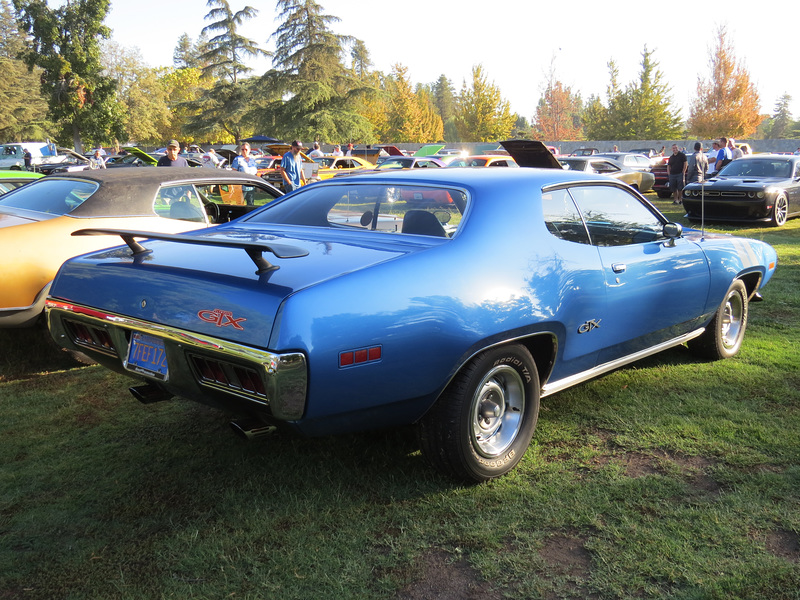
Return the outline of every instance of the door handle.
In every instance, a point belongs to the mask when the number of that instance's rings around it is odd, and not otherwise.
[[[613,263],[611,266],[613,272],[616,273],[621,273],[626,271],[626,264],[622,263]]]

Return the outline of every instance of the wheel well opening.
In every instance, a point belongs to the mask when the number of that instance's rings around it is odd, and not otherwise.
[[[534,360],[537,368],[540,384],[544,383],[551,373],[555,359],[557,347],[557,340],[553,334],[540,334],[519,341],[527,348]]]
[[[745,286],[747,292],[748,298],[752,297],[752,296],[757,289],[759,283],[761,279],[761,274],[755,272],[753,273],[749,273],[741,276],[740,279]]]

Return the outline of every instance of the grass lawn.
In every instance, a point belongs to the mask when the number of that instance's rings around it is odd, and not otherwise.
[[[440,477],[423,462],[410,429],[312,440],[282,434],[249,444],[229,433],[225,414],[183,400],[142,406],[126,390],[132,381],[94,366],[75,367],[18,332],[0,332],[0,599],[272,598],[289,599],[569,598],[800,599],[800,441],[800,218],[780,229],[712,227],[762,239],[777,247],[780,265],[761,302],[751,304],[750,321],[742,352],[732,360],[711,363],[698,361],[679,347],[543,400],[538,429],[528,453],[513,473],[488,484],[466,487]],[[650,195],[663,211],[681,221],[675,207]]]

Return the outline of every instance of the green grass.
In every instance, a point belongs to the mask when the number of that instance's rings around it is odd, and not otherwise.
[[[800,364],[796,343],[800,338],[800,219],[780,229],[712,227],[763,239],[778,248],[779,268],[761,303],[754,303],[743,350],[731,360],[706,364],[679,347],[544,400],[536,439],[518,468],[503,479],[472,487],[456,485],[426,467],[410,429],[308,440],[283,434],[249,445],[229,433],[225,414],[185,401],[140,406],[126,391],[130,381],[95,366],[67,368],[62,357],[40,349],[24,350],[22,337],[0,336],[0,465],[0,598],[84,599],[185,598],[563,598],[800,599]],[[662,210],[681,220],[669,201],[654,201]]]

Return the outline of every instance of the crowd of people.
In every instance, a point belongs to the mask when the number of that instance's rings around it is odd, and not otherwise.
[[[667,164],[670,190],[673,196],[673,204],[681,204],[682,190],[687,183],[702,182],[716,173],[733,160],[740,158],[744,155],[744,151],[736,145],[734,138],[722,137],[712,142],[712,150],[708,155],[704,153],[700,142],[694,143],[694,151],[688,155],[679,149],[676,143],[672,145],[672,153]]]

